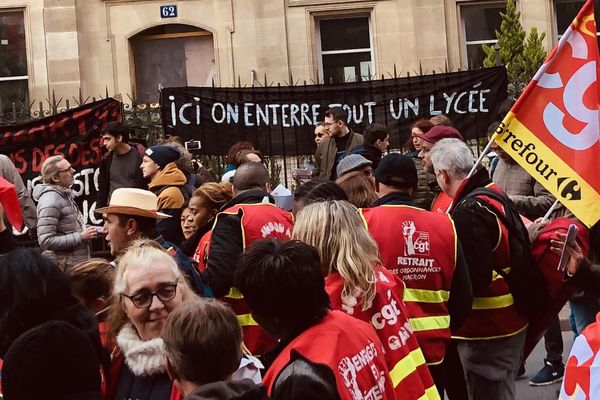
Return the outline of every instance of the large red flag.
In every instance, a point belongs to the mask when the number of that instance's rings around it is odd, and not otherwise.
[[[591,226],[600,219],[600,144],[599,101],[600,87],[598,83],[599,67],[593,0],[587,0],[577,16],[503,121],[498,130],[496,140],[500,147],[504,150],[586,225]]]

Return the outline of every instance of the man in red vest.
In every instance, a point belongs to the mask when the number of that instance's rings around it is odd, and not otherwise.
[[[313,399],[329,400],[382,399],[396,399],[385,360],[383,346],[372,326],[343,312],[330,310],[319,256],[315,248],[298,241],[283,243],[273,240],[266,240],[257,243],[247,252],[240,257],[234,282],[247,301],[255,318],[270,335],[280,339],[277,347],[263,357],[263,361],[271,365],[262,379],[272,400],[298,400]]]
[[[460,132],[451,126],[440,125],[435,126],[425,133],[419,136],[421,145],[421,150],[418,155],[422,160],[423,168],[432,175],[434,172],[430,156],[430,153],[433,146],[439,141],[446,138],[454,138],[464,140]],[[438,193],[431,206],[431,211],[443,213],[447,212],[453,200],[445,194],[439,187],[436,182],[431,182],[430,186],[433,191]]]
[[[433,147],[430,154],[437,181],[442,189],[454,201],[450,212],[467,261],[473,290],[473,306],[466,321],[452,337],[459,339],[458,350],[463,364],[470,399],[515,399],[515,381],[526,336],[527,321],[516,309],[510,287],[507,282],[496,270],[505,270],[510,267],[509,234],[508,230],[489,207],[504,213],[503,204],[483,195],[467,196],[476,189],[488,186],[490,182],[487,170],[481,168],[470,177],[468,175],[474,164],[473,154],[465,143],[457,139],[442,139]],[[495,185],[492,190],[501,191]]]
[[[380,189],[380,197],[371,208],[360,210],[366,225],[379,247],[383,265],[403,280],[406,286],[405,299],[411,323],[439,392],[444,393],[445,383],[453,384],[464,380],[460,368],[444,368],[443,362],[451,335],[465,320],[472,304],[471,286],[466,263],[451,220],[448,215],[421,209],[411,201],[418,184],[418,177],[415,165],[410,157],[398,154],[390,154],[382,159],[375,173]],[[398,238],[403,238],[400,246]]]
[[[244,343],[253,354],[259,355],[276,343],[267,336],[252,318],[243,299],[232,283],[237,259],[254,241],[269,238],[288,240],[292,237],[293,221],[292,214],[275,206],[274,200],[270,194],[270,178],[267,170],[262,164],[249,162],[241,165],[236,171],[233,180],[234,197],[222,207],[223,211],[217,214],[211,234],[210,243],[207,250],[206,267],[202,275],[204,280],[211,289],[215,297],[224,299],[233,308],[244,331]]]

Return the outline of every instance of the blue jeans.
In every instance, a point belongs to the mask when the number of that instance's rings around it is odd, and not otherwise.
[[[569,321],[571,327],[576,337],[591,323],[596,321],[596,315],[600,310],[600,303],[598,299],[585,296],[584,297],[576,298],[569,300],[570,307],[571,311]]]

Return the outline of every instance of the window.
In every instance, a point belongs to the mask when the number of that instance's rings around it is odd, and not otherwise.
[[[375,75],[373,61],[369,20],[367,16],[333,19],[321,19],[317,21],[320,59],[320,74],[326,83],[336,83],[368,80]]]
[[[585,2],[584,0],[555,0],[556,29],[557,35],[557,40],[560,39],[576,16]],[[600,0],[595,0],[594,4],[596,25],[598,30],[598,24],[600,12]],[[597,38],[599,35],[597,32]]]
[[[470,69],[482,67],[485,54],[482,48],[482,44],[494,45],[497,41],[495,31],[500,29],[501,21],[501,17],[500,12],[505,12],[506,7],[505,3],[487,3],[483,4],[464,5],[460,7],[461,19],[465,46],[463,49],[464,53],[463,58],[464,65]]]
[[[154,27],[142,32],[131,39],[135,72],[135,93],[137,102],[157,102],[159,97],[159,87],[204,86],[210,86],[215,75],[215,63],[213,38],[210,32],[192,26],[177,24],[171,24]]]
[[[24,15],[23,11],[0,11],[0,103],[2,108],[0,111],[7,111],[12,109],[12,103],[22,103],[27,105],[29,101],[28,96],[28,83],[27,58],[25,40]]]

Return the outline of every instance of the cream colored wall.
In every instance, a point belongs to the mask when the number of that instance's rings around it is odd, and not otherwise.
[[[168,2],[178,6],[178,18],[160,19],[159,7],[167,2],[149,0],[1,0],[0,8],[25,8],[31,99],[47,98],[50,90],[54,89],[59,97],[77,96],[80,86],[84,97],[102,95],[107,87],[110,94],[130,95],[135,84],[129,39],[140,31],[160,24],[181,23],[200,27],[213,33],[217,82],[222,85],[238,84],[238,76],[242,84],[251,85],[251,70],[261,85],[266,72],[269,82],[289,82],[291,73],[295,81],[316,80],[318,75],[318,63],[315,22],[320,17],[360,12],[370,16],[375,69],[377,75],[392,73],[395,64],[399,73],[418,71],[421,64],[423,71],[443,70],[446,62],[452,70],[462,66],[461,33],[458,8],[468,0],[183,0]],[[553,46],[553,0],[520,0],[519,5],[525,29],[537,26],[539,31],[547,32],[547,47]]]

